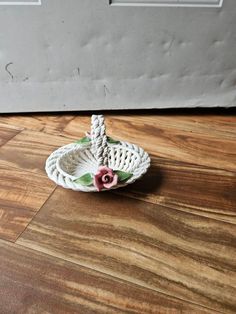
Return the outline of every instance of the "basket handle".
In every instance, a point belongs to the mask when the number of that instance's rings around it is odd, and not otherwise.
[[[91,150],[97,161],[99,166],[108,166],[108,148],[107,141],[106,130],[104,122],[104,116],[102,115],[92,115],[91,122]]]

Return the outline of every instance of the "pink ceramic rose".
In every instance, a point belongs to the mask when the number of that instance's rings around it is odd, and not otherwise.
[[[113,172],[113,170],[108,167],[104,166],[100,166],[97,173],[94,177],[94,186],[98,189],[96,190],[100,191],[105,188],[105,189],[109,189],[114,186],[117,185],[118,181],[118,175]]]

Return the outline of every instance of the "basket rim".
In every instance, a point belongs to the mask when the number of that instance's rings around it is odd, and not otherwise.
[[[59,171],[57,167],[57,163],[58,159],[66,154],[71,152],[75,150],[81,150],[79,149],[85,150],[90,147],[90,142],[82,145],[77,143],[71,143],[57,149],[47,158],[46,162],[45,169],[49,178],[57,184],[65,188],[70,189],[77,191],[90,192],[97,192],[96,186],[91,186],[89,187],[81,185],[77,183],[75,184],[72,179],[77,179],[78,177],[69,175],[65,175]],[[145,167],[142,168],[140,175],[134,177],[128,180],[124,183],[119,183],[115,186],[108,190],[116,189],[125,186],[134,182],[142,177],[147,171],[150,166],[151,159],[147,152],[140,147],[134,144],[131,144],[127,142],[121,142],[120,140],[120,144],[115,145],[127,146],[131,147],[125,147],[126,149],[128,148],[132,150],[136,149],[135,153],[140,154],[140,150],[145,156]],[[106,188],[101,191],[108,191]],[[73,178],[68,177],[70,176]]]
[[[82,146],[77,147],[73,147],[73,148],[61,154],[58,158],[56,162],[56,166],[58,170],[62,175],[71,179],[72,180],[74,180],[78,178],[78,177],[73,175],[68,172],[67,172],[62,168],[61,163],[64,158],[68,157],[75,152],[80,152],[88,150],[92,153],[91,149],[91,145],[87,145],[87,146],[80,147]],[[132,152],[135,155],[139,158],[139,162],[141,158],[139,153],[135,151],[135,150],[120,144],[116,144],[116,145],[109,144],[110,147],[115,148],[121,148],[124,150]],[[121,169],[116,167],[112,170],[123,170]],[[93,163],[95,164],[93,165],[98,166],[96,162]]]

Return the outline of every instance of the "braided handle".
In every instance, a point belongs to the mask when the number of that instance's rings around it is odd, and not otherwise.
[[[103,115],[92,115],[91,122],[91,150],[95,157],[97,161],[99,166],[108,166],[108,148],[107,141],[106,130],[104,122],[104,118]]]

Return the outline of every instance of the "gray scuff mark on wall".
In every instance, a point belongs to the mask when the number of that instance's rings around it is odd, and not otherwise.
[[[166,52],[170,53],[168,54],[171,55],[172,53],[172,51],[171,50],[175,40],[173,37],[172,39],[169,43],[168,41],[168,46]]]
[[[107,97],[107,95],[111,93],[107,86],[104,84],[104,96]]]
[[[12,64],[13,66],[13,62],[10,62],[5,65],[5,70],[11,78],[13,80],[14,79],[14,75],[10,72],[9,68]]]

